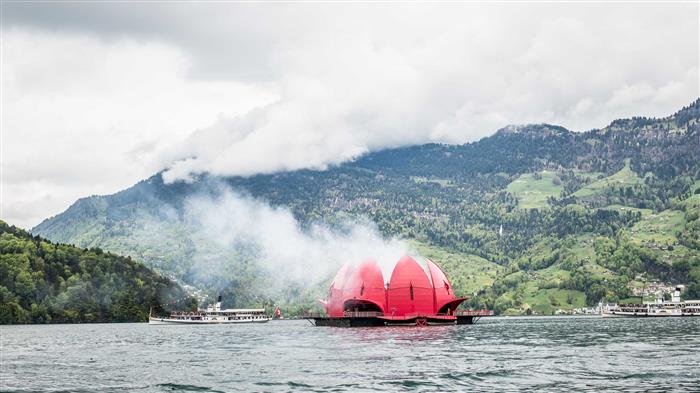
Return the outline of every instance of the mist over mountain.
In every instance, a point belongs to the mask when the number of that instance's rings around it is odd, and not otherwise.
[[[374,257],[388,261],[405,252],[433,258],[443,265],[458,292],[475,295],[471,304],[514,313],[532,310],[540,313],[630,297],[644,279],[687,285],[687,296],[700,295],[700,99],[670,116],[660,119],[640,117],[617,120],[604,128],[578,133],[551,124],[511,125],[477,142],[462,145],[428,144],[375,152],[325,170],[301,170],[244,177],[194,176],[190,182],[165,182],[161,172],[117,194],[80,199],[62,213],[39,224],[31,232],[56,242],[72,243],[80,247],[98,247],[135,258],[164,273],[214,293],[223,292],[228,303],[241,306],[259,303],[307,304],[320,293],[336,267],[344,261]]]

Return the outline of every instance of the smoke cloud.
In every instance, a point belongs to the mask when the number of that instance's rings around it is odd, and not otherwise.
[[[375,259],[380,265],[387,281],[395,263],[403,255],[416,253],[406,241],[383,238],[371,222],[345,220],[333,227],[317,222],[303,227],[288,208],[271,206],[264,202],[223,187],[217,187],[211,192],[187,198],[181,223],[189,233],[194,244],[192,275],[194,282],[218,287],[231,285],[230,280],[236,281],[240,286],[249,285],[255,287],[254,291],[268,297],[287,296],[288,300],[300,294],[284,292],[296,288],[303,290],[319,286],[331,278],[343,263],[357,264],[369,258]],[[238,278],[251,279],[255,282],[237,282]]]

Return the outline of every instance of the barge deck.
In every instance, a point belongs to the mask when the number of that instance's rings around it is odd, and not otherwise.
[[[342,317],[331,317],[318,313],[306,313],[303,317],[317,326],[346,327],[370,327],[393,326],[430,326],[453,325],[464,325],[476,323],[481,318],[495,315],[492,310],[457,310],[453,315],[439,314],[431,315],[409,314],[402,316],[398,316],[384,315],[378,312],[345,312]]]

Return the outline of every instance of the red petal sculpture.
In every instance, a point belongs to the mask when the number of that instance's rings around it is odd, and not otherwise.
[[[403,316],[413,314],[417,314],[426,315],[434,313],[433,298],[433,288],[425,272],[415,260],[408,256],[404,256],[398,262],[394,268],[388,288],[386,315],[395,316]]]
[[[332,317],[343,316],[343,288],[346,280],[353,270],[350,264],[346,263],[341,268],[336,275],[329,289],[329,300],[324,304],[327,314]]]
[[[335,277],[329,289],[329,299],[322,302],[329,317],[343,317],[346,312],[359,312],[372,311],[389,318],[404,318],[420,316],[434,316],[438,314],[451,314],[467,298],[457,298],[453,292],[449,280],[440,267],[430,260],[426,261],[430,275],[428,275],[415,260],[408,256],[404,256],[397,263],[393,271],[387,289],[384,285],[384,278],[380,269],[375,260],[368,260],[355,268],[348,264],[343,265]]]
[[[386,300],[385,293],[384,279],[380,268],[375,260],[367,260],[352,272],[343,289],[343,306],[344,310],[355,311],[372,311],[384,313]]]
[[[434,291],[434,312],[440,314],[453,314],[458,305],[463,302],[467,298],[457,298],[452,289],[450,281],[440,267],[427,258],[426,262],[428,266]]]

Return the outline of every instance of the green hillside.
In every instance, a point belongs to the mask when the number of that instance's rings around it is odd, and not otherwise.
[[[526,209],[531,208],[544,208],[548,206],[548,198],[553,197],[558,197],[564,189],[560,180],[553,171],[543,171],[541,172],[523,174],[507,186],[506,191],[514,195],[518,198],[518,207]]]
[[[311,304],[324,290],[271,281],[261,272],[255,248],[234,242],[222,246],[212,237],[198,235],[186,213],[189,200],[198,195],[216,195],[222,187],[292,212],[302,230],[319,223],[336,229],[349,220],[372,221],[384,237],[405,239],[446,268],[457,291],[473,297],[470,306],[488,307],[504,313],[543,313],[629,297],[632,289],[640,284],[638,278],[688,286],[684,296],[700,297],[700,220],[700,99],[669,117],[659,119],[640,117],[617,120],[604,128],[578,134],[550,124],[509,126],[477,142],[460,145],[429,144],[374,152],[347,163],[322,170],[304,170],[246,177],[215,177],[202,174],[191,182],[164,183],[160,173],[116,194],[81,199],[64,212],[43,222],[31,231],[52,240],[108,250],[135,257],[149,266],[211,292],[226,290],[232,305],[244,306],[260,299],[297,308]],[[202,255],[226,261],[215,279],[200,276],[194,267],[195,257]]]
[[[133,322],[146,320],[151,306],[158,310],[164,305],[193,306],[192,301],[179,285],[132,260],[96,249],[81,249],[73,246],[48,242],[0,220],[0,324],[100,322]]]
[[[489,261],[476,255],[453,252],[423,243],[414,242],[413,244],[420,253],[427,258],[439,262],[442,267],[451,279],[453,287],[458,289],[459,293],[465,296],[472,296],[476,294],[481,290],[490,286],[497,280],[499,276],[505,272],[506,268]]]

